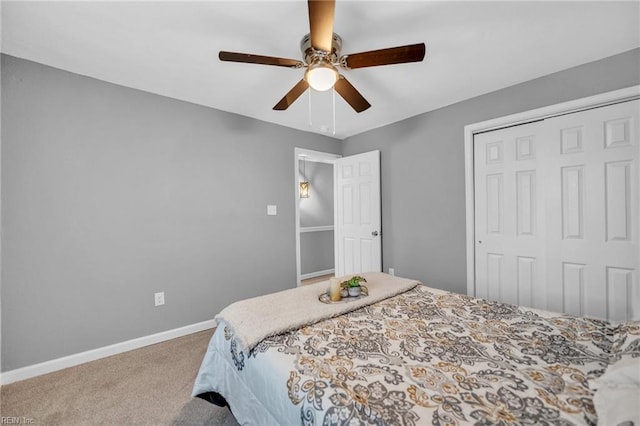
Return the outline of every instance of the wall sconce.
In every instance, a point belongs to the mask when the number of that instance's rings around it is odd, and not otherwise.
[[[309,183],[306,179],[306,157],[303,157],[303,178],[306,180],[300,182],[299,185],[300,198],[309,198]]]
[[[306,182],[300,182],[300,198],[309,198],[309,183],[305,181]]]

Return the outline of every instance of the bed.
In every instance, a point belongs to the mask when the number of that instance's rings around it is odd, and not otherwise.
[[[240,424],[271,425],[349,425],[364,424],[387,425],[464,425],[468,424],[589,425],[608,424],[637,420],[640,395],[640,321],[616,324],[494,302],[430,288],[417,282],[380,273],[365,274],[370,295],[351,303],[328,305],[320,302],[317,296],[327,290],[327,281],[229,305],[216,318],[218,326],[212,337],[194,385],[193,395],[228,404]]]

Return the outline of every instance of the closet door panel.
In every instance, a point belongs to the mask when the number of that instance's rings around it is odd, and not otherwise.
[[[544,223],[544,204],[539,190],[541,178],[538,168],[540,150],[537,138],[538,122],[499,131],[476,135],[474,149],[475,154],[476,252],[476,296],[516,304],[544,308],[546,299],[543,288],[538,285],[539,278],[544,276],[544,262],[536,261],[544,256]]]
[[[638,149],[639,143],[637,130],[640,101],[632,101],[552,118],[544,121],[543,135],[550,147],[550,157],[547,163],[550,189],[547,202],[550,207],[547,211],[547,281],[550,309],[610,320],[639,318],[640,312],[637,271],[640,258],[638,247],[638,230],[640,223],[639,200]],[[566,282],[568,265],[582,265],[582,283],[579,287]],[[624,294],[629,295],[629,304],[621,303]],[[560,282],[564,284],[561,291],[555,284]],[[562,213],[557,221],[557,211]]]

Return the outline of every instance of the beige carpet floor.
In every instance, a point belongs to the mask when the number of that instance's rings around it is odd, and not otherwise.
[[[238,424],[227,408],[221,408],[200,399],[190,397],[195,378],[213,330],[212,329],[91,362],[56,372],[0,387],[0,411],[2,418],[13,417],[20,418],[21,424],[48,425],[214,425],[237,426]]]

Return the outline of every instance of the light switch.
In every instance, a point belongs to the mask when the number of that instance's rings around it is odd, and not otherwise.
[[[277,206],[275,205],[267,205],[267,215],[273,215],[273,216],[277,215]]]

